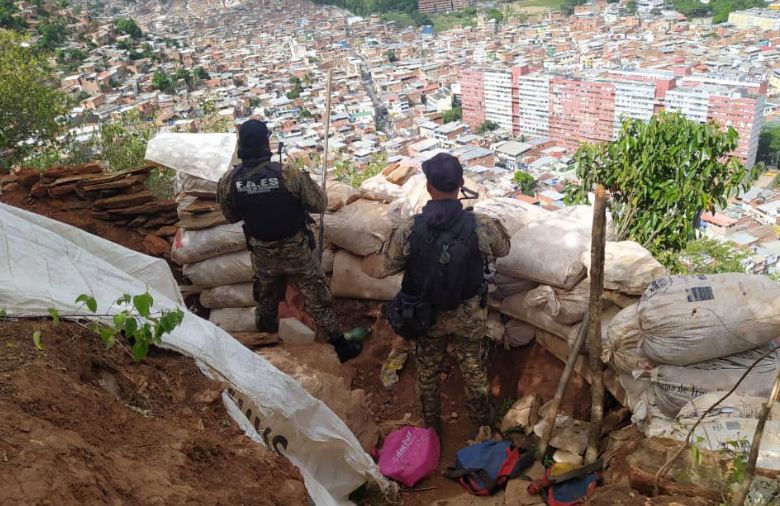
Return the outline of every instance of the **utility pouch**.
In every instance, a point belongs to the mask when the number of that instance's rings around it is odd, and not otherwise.
[[[425,334],[428,329],[435,323],[435,311],[430,303],[423,300],[418,296],[412,296],[399,291],[395,298],[384,306],[384,315],[395,332],[395,333],[408,340],[413,340],[418,338]]]

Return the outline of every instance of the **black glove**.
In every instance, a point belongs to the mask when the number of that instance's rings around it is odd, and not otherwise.
[[[329,342],[333,347],[336,352],[341,363],[345,362],[360,355],[362,348],[362,343],[357,341],[348,341],[342,336],[330,340]]]

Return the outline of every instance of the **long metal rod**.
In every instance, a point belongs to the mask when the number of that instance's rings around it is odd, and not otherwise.
[[[332,73],[332,69],[328,70],[326,93],[326,120],[324,144],[323,164],[322,171],[322,190],[325,197],[327,208],[327,176],[329,148],[329,139],[331,119],[331,105]],[[322,259],[324,238],[324,229],[325,209],[323,209],[320,215],[318,251],[319,258]]]

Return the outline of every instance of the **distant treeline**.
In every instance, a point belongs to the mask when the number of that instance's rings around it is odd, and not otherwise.
[[[430,18],[424,14],[418,11],[418,4],[417,0],[313,0],[316,4],[337,6],[346,9],[355,14],[361,16],[366,16],[374,14],[382,14],[394,12],[401,12],[407,14],[418,26],[428,24],[432,24]]]

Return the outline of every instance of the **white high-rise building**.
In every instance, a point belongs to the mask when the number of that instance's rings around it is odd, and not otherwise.
[[[519,98],[520,132],[525,135],[547,135],[549,130],[549,101],[550,75],[545,73],[533,73],[524,75],[519,78]]]
[[[654,113],[655,101],[655,94],[656,86],[652,83],[633,81],[615,81],[615,108],[614,115],[615,137],[618,135],[624,119],[639,119],[645,121],[649,121]]]
[[[495,122],[501,127],[506,129],[512,132],[512,76],[511,71],[499,71],[489,70],[484,72],[484,98],[485,120]]]

